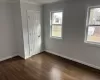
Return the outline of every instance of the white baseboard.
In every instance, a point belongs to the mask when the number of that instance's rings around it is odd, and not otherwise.
[[[42,53],[44,51],[41,51],[35,54],[30,56],[30,55],[23,57],[25,59],[31,58],[32,56]]]
[[[100,71],[100,67],[98,66],[96,66],[92,64],[87,63],[83,61],[82,61],[72,58],[62,55],[58,53],[53,52],[51,51],[45,50],[46,52],[59,56],[64,58],[67,59],[80,63],[91,67],[97,69],[99,69]]]
[[[80,63],[94,68],[97,69],[99,69],[100,71],[100,67],[98,66],[96,66],[92,64],[86,63],[86,62],[75,59],[62,55],[58,53],[53,52],[48,50],[45,50],[46,52],[59,56],[64,58],[67,59]],[[3,58],[0,59],[0,61],[2,61],[6,60],[10,58],[12,58],[16,56],[18,56],[18,54],[13,54],[13,55]],[[19,55],[21,57],[25,59],[27,59],[27,57],[25,57],[25,58]]]
[[[24,58],[25,60],[31,57],[32,56],[25,56]]]
[[[12,58],[19,55],[15,54],[14,55],[8,56],[4,58],[1,58],[0,61],[2,61]]]

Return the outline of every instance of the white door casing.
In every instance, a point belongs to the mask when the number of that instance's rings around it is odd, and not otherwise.
[[[38,53],[40,53],[41,49],[41,16],[39,15],[41,15],[40,11],[27,10],[27,16],[28,28],[28,32],[29,38],[28,36],[29,40],[28,44],[29,42],[29,53],[30,57]]]

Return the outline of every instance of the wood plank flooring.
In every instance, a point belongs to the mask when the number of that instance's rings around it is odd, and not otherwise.
[[[44,52],[42,53],[41,53],[30,58],[26,60],[23,59],[19,57],[17,57],[1,62],[0,63],[0,80],[100,80],[100,74],[99,70],[96,70],[86,66],[73,62],[57,56]]]

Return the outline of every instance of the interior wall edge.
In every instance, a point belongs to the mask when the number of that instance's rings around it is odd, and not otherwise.
[[[21,54],[18,54],[18,56],[19,56],[24,59],[25,59],[25,56]]]

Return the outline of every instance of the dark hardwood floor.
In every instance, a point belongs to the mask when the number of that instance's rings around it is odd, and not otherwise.
[[[100,74],[99,70],[96,70],[86,66],[86,67],[83,65],[73,62],[57,56],[44,52],[42,53],[41,53],[30,58],[26,60],[23,59],[19,57],[17,57],[4,61],[0,62],[0,80],[100,80]]]

